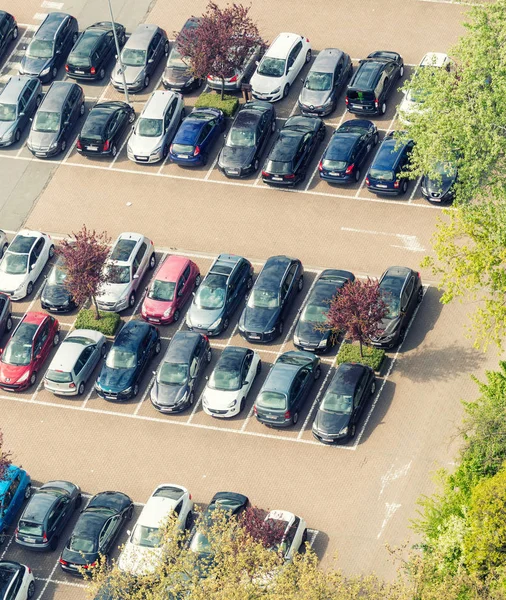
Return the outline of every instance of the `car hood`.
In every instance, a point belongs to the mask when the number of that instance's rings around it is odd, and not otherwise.
[[[101,286],[100,292],[96,297],[98,301],[107,302],[115,302],[119,300],[119,299],[127,289],[130,283],[123,284],[107,283]]]
[[[53,143],[57,141],[60,132],[42,132],[31,130],[28,140],[29,145],[33,148],[43,150],[48,150]]]
[[[162,551],[162,548],[153,548],[134,545],[127,542],[123,550],[120,555],[118,563],[119,569],[134,575],[140,575],[153,572],[160,559]]]
[[[323,340],[328,338],[330,334],[330,330],[322,331],[315,329],[315,324],[299,320],[295,330],[294,335],[298,336],[300,340],[309,343],[318,343]]]
[[[21,68],[24,74],[38,76],[46,67],[50,66],[52,59],[40,58],[30,58],[25,55],[21,62]]]
[[[247,167],[252,162],[255,152],[255,147],[248,148],[232,147],[224,146],[220,154],[219,161],[219,165],[224,168],[233,167]]]
[[[41,301],[48,303],[58,305],[62,304],[70,300],[71,297],[64,285],[58,284],[51,284],[46,283],[42,291],[41,296]]]
[[[325,434],[338,434],[342,428],[346,427],[349,423],[351,414],[338,414],[321,410],[318,410],[312,427],[318,432]]]
[[[164,137],[162,136],[156,137],[152,137],[140,136],[133,133],[129,139],[128,143],[128,147],[133,154],[144,155],[148,155],[161,145],[163,141]]]
[[[4,121],[0,122],[0,139],[2,139],[5,134],[6,134],[15,128],[17,121],[17,120],[13,121]]]
[[[12,274],[2,273],[0,276],[0,291],[12,292],[22,285],[26,278],[27,274]]]
[[[113,369],[104,364],[97,381],[101,389],[105,392],[118,393],[129,387],[132,383],[135,373],[135,368],[127,369]]]
[[[435,179],[431,179],[425,175],[422,181],[422,185],[428,192],[430,194],[434,193],[443,195],[447,193],[450,189],[454,182],[454,178],[439,181]]]
[[[275,89],[281,86],[283,82],[283,77],[270,77],[259,75],[256,70],[254,74],[251,78],[250,83],[254,91],[261,94],[269,94]]]
[[[20,377],[30,370],[30,365],[12,365],[0,362],[0,381],[4,383],[16,383]]]
[[[136,67],[132,66],[125,66],[124,69],[124,74],[127,85],[133,84],[136,80],[142,76],[145,70],[145,66]],[[122,86],[123,84],[123,78],[120,72],[119,66],[117,65],[112,75],[111,79]]]
[[[205,399],[208,407],[220,410],[228,408],[229,404],[239,397],[240,390],[232,391],[225,391],[213,389],[207,386],[204,391],[203,399]]]
[[[156,379],[151,391],[151,397],[153,401],[160,405],[167,406],[174,406],[184,395],[188,389],[187,384],[181,385],[174,385],[160,384]]]
[[[98,557],[98,553],[83,553],[64,548],[61,555],[62,559],[68,562],[80,565],[86,565],[94,562]]]
[[[151,299],[146,296],[144,300],[143,299],[142,311],[146,314],[153,317],[162,317],[164,312],[173,306],[173,301],[162,301]]]
[[[207,328],[223,315],[224,307],[219,309],[206,309],[198,308],[197,305],[192,303],[189,310],[189,316],[191,323],[192,327],[205,329]]]
[[[163,79],[169,84],[175,86],[184,86],[189,80],[193,78],[192,73],[188,70],[179,68],[171,67],[167,67],[164,72]]]
[[[378,338],[382,338],[388,336],[394,332],[398,326],[400,321],[400,317],[390,318],[387,317],[382,319],[381,324],[381,332],[378,336]]]
[[[271,329],[279,313],[279,309],[254,308],[246,306],[243,313],[243,326],[246,331],[261,333],[270,329]]]
[[[309,109],[312,107],[318,107],[324,105],[328,100],[330,98],[331,92],[330,90],[324,91],[320,91],[310,90],[306,88],[303,88],[300,94],[299,98],[299,102]]]

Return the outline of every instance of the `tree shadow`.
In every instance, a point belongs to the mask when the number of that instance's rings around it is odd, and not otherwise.
[[[443,292],[434,287],[429,287],[425,292],[423,299],[416,314],[410,323],[410,328],[402,347],[400,354],[403,354],[409,350],[419,346],[425,338],[428,332],[433,330],[441,314],[444,305],[440,302]]]
[[[320,530],[313,530],[308,532],[308,541],[311,542],[311,535],[315,536],[311,545],[311,549],[314,551],[317,556],[320,563],[326,552],[328,547],[329,539],[328,535],[324,532]]]
[[[362,445],[376,428],[382,424],[394,397],[396,385],[392,380],[377,380],[377,392],[363,414],[361,421],[357,429],[358,435],[362,432],[358,446]],[[368,418],[367,425],[363,426]]]

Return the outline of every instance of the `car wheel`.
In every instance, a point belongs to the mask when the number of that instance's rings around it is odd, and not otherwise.
[[[51,540],[50,545],[50,550],[53,551],[57,548],[59,540],[58,536],[54,536]]]
[[[212,350],[210,347],[207,352],[206,358],[208,365],[211,362],[212,358]]]
[[[278,336],[281,336],[283,333],[284,328],[284,324],[282,320],[281,319],[278,325]]]
[[[136,397],[139,391],[139,385],[136,383],[133,388],[133,390],[132,397]]]
[[[161,342],[159,339],[156,343],[154,351],[155,355],[158,355],[161,351]]]
[[[386,102],[383,102],[381,106],[380,113],[382,115],[386,114],[387,108]]]
[[[292,419],[292,423],[294,426],[298,422],[299,414],[297,411],[293,413]]]
[[[152,253],[149,263],[149,269],[152,270],[155,268],[156,264],[156,257],[155,253]]]
[[[192,391],[191,390],[190,395],[188,401],[188,406],[192,406],[194,402],[194,392]]]
[[[2,249],[1,257],[0,258],[3,257],[8,247],[8,243],[5,243]]]
[[[26,295],[28,296],[32,293],[33,289],[33,283],[31,282],[29,282],[27,286]]]
[[[162,149],[162,159],[165,159],[167,157],[169,149],[168,148],[166,144],[165,144]]]
[[[117,148],[115,144],[113,144],[111,150],[111,154],[113,158],[115,158],[117,154]]]
[[[202,280],[201,276],[202,275],[198,274],[195,279],[194,286],[195,289],[198,288]]]
[[[131,125],[135,120],[135,112],[132,110],[129,115],[128,120],[128,121]]]
[[[311,49],[309,49],[306,54],[306,63],[308,63],[312,60],[311,59],[312,54]]]
[[[239,409],[239,413],[243,411],[245,407],[245,404],[246,400],[244,396],[241,400]]]
[[[254,172],[258,171],[259,166],[259,162],[258,159],[255,159],[253,166],[253,168]]]
[[[355,437],[356,431],[356,425],[354,422],[350,427],[348,437],[349,435],[349,439],[353,439]]]
[[[31,495],[32,490],[31,485],[32,484],[28,484],[26,488],[25,487],[24,497],[25,499],[29,499]]]
[[[79,114],[80,118],[81,117],[84,115],[85,111],[85,103],[83,102],[80,107]]]
[[[274,119],[271,124],[271,132],[273,133],[275,132],[277,127],[276,120]]]
[[[101,349],[101,356],[102,358],[105,357],[107,350],[105,342]]]
[[[148,87],[150,82],[150,78],[149,75],[146,75],[144,79],[144,88],[146,88]]]
[[[66,140],[62,140],[61,144],[60,149],[61,152],[65,152],[66,148],[67,145]]]
[[[260,359],[257,365],[256,374],[257,375],[259,375],[262,369],[262,363]]]
[[[404,74],[404,65],[401,65],[399,73],[399,77],[402,78]]]
[[[208,161],[208,155],[206,154],[205,153],[202,157],[202,166],[206,166],[206,165]]]
[[[13,324],[12,316],[10,315],[9,315],[6,322],[5,329],[8,333],[9,332],[12,330]]]
[[[125,32],[123,32],[119,40],[119,45],[122,46],[124,45],[126,41],[126,37]]]
[[[166,42],[164,48],[165,57],[166,56],[168,56],[169,52],[169,47],[170,49],[169,42]]]
[[[15,133],[15,141],[16,143],[20,141],[21,136],[21,132],[18,128]]]
[[[129,307],[132,308],[134,307],[135,303],[135,292],[132,292],[129,298]]]
[[[408,186],[408,181],[406,180],[404,180],[402,184],[401,191],[402,194],[405,194],[407,192]]]
[[[18,36],[18,27],[16,26],[13,31],[12,34],[12,40],[16,40]]]
[[[99,80],[103,80],[105,76],[105,69],[102,67],[99,72],[98,77]]]
[[[52,259],[54,256],[55,250],[54,245],[51,245],[48,253],[49,259]]]
[[[319,379],[321,375],[321,369],[320,365],[318,365],[315,370],[313,376],[315,381]]]
[[[223,324],[222,331],[225,331],[228,327],[229,323],[229,319],[227,318],[225,318]]]
[[[74,509],[76,510],[81,507],[82,501],[82,495],[80,494],[79,493],[75,500]]]
[[[377,132],[374,136],[373,141],[374,146],[376,146],[378,144],[379,140],[379,135]]]
[[[290,87],[290,85],[291,84],[287,83],[284,88],[283,93],[283,98],[286,98],[288,95]]]
[[[406,332],[406,330],[403,326],[400,330],[398,340],[398,344],[401,344],[404,340]]]
[[[302,554],[305,553],[306,549],[306,545],[308,538],[308,533],[306,528],[303,533],[301,543],[299,547],[298,552]]]
[[[179,320],[180,312],[177,308],[173,316],[173,322],[177,322]]]
[[[249,291],[252,287],[253,285],[253,278],[250,276],[247,281],[247,288]]]
[[[370,391],[371,396],[372,394],[373,396],[376,391],[376,381],[375,378],[371,384]]]
[[[358,183],[360,180],[360,169],[356,169],[355,174],[355,181]]]
[[[130,521],[133,515],[134,510],[134,506],[132,503],[125,514],[125,520]]]
[[[85,383],[82,381],[79,385],[78,390],[78,394],[79,396],[83,395],[83,394],[85,390]]]
[[[185,522],[185,529],[189,531],[192,527],[193,523],[193,515],[191,510],[190,510],[187,515]]]
[[[422,300],[424,295],[423,288],[420,288],[417,295],[417,303],[421,303]]]
[[[301,275],[298,281],[298,287],[297,289],[299,293],[303,288],[304,283],[303,276],[304,275]]]
[[[77,41],[78,37],[79,37],[77,32],[73,34],[72,41],[72,45],[76,45],[75,44]]]
[[[28,587],[27,594],[27,599],[29,600],[34,596],[35,590],[35,585],[33,581],[31,581]]]
[[[60,338],[60,333],[58,332],[56,332],[53,338],[53,346],[55,347],[59,344]]]

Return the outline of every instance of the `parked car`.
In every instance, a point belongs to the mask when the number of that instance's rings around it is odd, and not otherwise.
[[[307,541],[308,534],[306,521],[290,512],[282,510],[272,510],[266,516],[265,521],[272,529],[276,530],[281,529],[283,532],[281,540],[271,549],[281,554],[286,561],[291,561],[296,553],[304,551],[304,546]]]
[[[15,143],[19,142],[22,133],[30,121],[38,107],[42,98],[42,88],[40,82],[36,77],[11,77],[6,85],[0,94],[0,147],[5,147]]]
[[[359,182],[362,168],[366,162],[373,148],[377,145],[379,138],[377,127],[369,120],[354,119],[344,123],[334,132],[318,166],[320,178],[332,183],[340,183]]]
[[[72,16],[62,12],[52,12],[47,15],[34,34],[20,63],[19,72],[23,75],[27,75],[39,78],[40,82],[47,83],[57,78],[59,68],[64,64],[71,49],[78,39],[78,21]]]
[[[45,95],[34,117],[27,141],[27,147],[37,158],[48,158],[63,152],[67,149],[67,142],[74,127],[80,117],[84,115],[85,109],[85,99],[83,89],[77,84],[65,81],[54,81]]]
[[[0,365],[0,388],[9,391],[20,391],[35,384],[39,372],[53,347],[57,346],[60,340],[59,322],[53,317],[41,312],[26,312],[14,330],[5,347],[1,352]]]
[[[101,556],[107,558],[114,548],[114,543],[125,522],[132,518],[134,505],[130,497],[123,493],[114,491],[107,491],[96,494],[81,513],[66,544],[59,559],[60,566],[63,570],[78,575],[82,572],[78,569],[89,569],[95,566]]]
[[[135,576],[143,575],[154,570],[162,557],[162,539],[160,527],[165,524],[170,515],[174,515],[177,520],[177,528],[181,531],[191,528],[194,502],[191,495],[187,489],[179,485],[173,484],[162,484],[156,488],[144,506],[135,525],[129,534],[129,538],[122,549],[118,562],[119,569]]]
[[[30,567],[14,561],[0,560],[0,580],[2,583],[2,588],[0,588],[1,600],[21,600],[30,599],[34,596],[35,590],[34,576]]]
[[[194,297],[186,316],[186,323],[189,329],[211,336],[215,336],[226,330],[229,324],[231,317],[242,301],[246,293],[253,286],[253,267],[248,260],[239,256],[228,254],[220,254],[215,260],[197,291]]]
[[[12,329],[13,325],[12,312],[12,306],[10,298],[6,293],[0,292],[0,335],[7,332],[8,334]]]
[[[299,351],[289,351],[279,356],[267,376],[254,404],[254,413],[258,421],[272,427],[287,427],[297,424],[300,412],[313,384],[321,375],[320,359],[317,355]]]
[[[121,52],[121,63],[118,59],[110,79],[111,83],[118,90],[124,90],[124,78],[129,92],[138,92],[148,87],[151,79],[163,57],[167,57],[169,52],[169,44],[166,32],[156,25],[141,23],[132,33]],[[120,72],[123,67],[123,74]]]
[[[2,230],[0,228],[0,259],[3,257],[9,245],[6,233]]]
[[[134,320],[126,323],[117,335],[108,353],[95,384],[95,389],[98,395],[104,399],[116,401],[125,401],[137,396],[139,389],[139,383],[151,359],[161,351],[160,335],[158,329],[153,326],[138,320]]]
[[[389,267],[383,274],[379,282],[379,288],[383,298],[388,307],[389,312],[382,321],[382,331],[378,336],[371,339],[372,344],[379,347],[392,348],[403,341],[408,327],[417,305],[422,301],[424,293],[420,273],[406,267]]]
[[[208,337],[192,331],[178,331],[174,335],[156,373],[156,377],[150,393],[151,401],[154,407],[162,413],[179,412],[193,405],[195,393],[206,366],[211,362],[212,353]]]
[[[255,99],[273,102],[280,100],[288,95],[291,86],[305,64],[311,61],[311,45],[308,38],[292,33],[282,33],[277,36],[260,61],[250,81],[252,88],[252,94]]]
[[[409,165],[411,152],[414,146],[413,140],[401,141],[394,137],[394,132],[390,132],[384,139],[379,148],[367,173],[365,181],[368,190],[378,195],[402,195],[406,193],[409,183],[408,174],[406,169]]]
[[[108,280],[106,284],[102,285],[96,298],[99,309],[107,311],[120,312],[128,308],[134,308],[136,301],[136,296],[143,277],[148,270],[153,270],[156,265],[156,258],[154,244],[150,239],[141,234],[129,232],[124,232],[117,238],[105,263],[104,268],[108,274]]]
[[[348,112],[360,114],[373,114],[384,115],[387,110],[387,102],[390,95],[396,88],[398,81],[404,75],[404,64],[401,55],[395,52],[387,51],[377,51],[368,55],[366,59],[361,60],[358,68],[348,86],[345,101]]]
[[[269,103],[260,101],[246,102],[238,113],[225,139],[225,143],[220,153],[218,161],[218,167],[227,177],[244,177],[258,170],[261,157],[265,151],[270,137],[276,130],[276,113],[273,105]]]
[[[80,487],[67,481],[56,480],[48,482],[37,489],[28,502],[18,522],[15,534],[15,540],[17,544],[27,549],[41,551],[57,549],[59,539],[65,527],[71,518],[75,510],[80,507],[82,500]]]
[[[359,420],[370,398],[376,391],[376,381],[374,372],[370,367],[357,363],[342,363],[338,367],[319,405],[312,427],[313,436],[320,442],[331,444],[354,438]]]
[[[33,230],[24,229],[18,232],[6,250],[0,262],[0,290],[11,297],[11,300],[19,300],[32,293],[34,284],[42,272],[46,264],[54,256],[54,246],[49,235]]]
[[[293,186],[304,180],[311,160],[317,148],[325,136],[325,124],[320,118],[314,117],[294,116],[287,119],[276,140],[269,154],[262,171],[262,179],[266,184],[284,186]]]
[[[226,128],[226,123],[224,115],[220,109],[210,108],[194,108],[190,114],[183,120],[176,133],[170,148],[170,160],[177,164],[189,166],[199,166],[207,163],[211,149],[218,137]]]
[[[233,417],[244,410],[247,396],[256,377],[261,371],[262,364],[258,353],[248,348],[233,346],[228,346],[222,352],[214,368],[203,393],[202,402],[204,412],[214,417]]]
[[[302,290],[304,282],[303,273],[303,266],[300,260],[281,255],[268,258],[254,284],[246,305],[239,321],[239,331],[242,336],[249,341],[260,343],[270,342],[283,334],[284,324],[297,293]]]
[[[109,101],[94,105],[87,117],[76,143],[77,151],[83,155],[92,156],[98,155],[116,157],[125,130],[128,125],[134,122],[135,118],[135,113],[133,107],[126,103],[121,101]]]
[[[201,87],[203,80],[199,78],[194,77],[180,53],[177,46],[177,37],[176,42],[173,44],[168,57],[167,64],[162,77],[162,82],[165,88],[183,93],[188,92]],[[185,23],[180,33],[196,28],[200,25],[202,19],[195,17],[190,17]]]
[[[294,333],[293,340],[296,347],[306,351],[325,352],[331,349],[336,344],[336,338],[329,329],[325,328],[327,316],[331,301],[345,285],[355,280],[355,276],[350,272],[341,270],[327,269],[320,274],[313,287],[297,322]]]
[[[67,273],[64,269],[64,260],[62,256],[58,255],[54,264],[42,288],[40,299],[42,308],[50,312],[58,312],[65,313],[73,310],[77,307],[72,296],[65,286],[65,281],[67,277]]]
[[[98,363],[106,355],[106,337],[98,331],[79,329],[70,332],[63,341],[52,360],[44,378],[44,388],[53,393],[59,395],[71,396],[80,395],[84,393],[86,383],[89,379]]]
[[[440,204],[453,202],[455,194],[455,188],[458,178],[458,170],[455,162],[449,161],[442,161],[436,163],[434,167],[434,175],[430,174],[423,175],[421,182],[421,189],[423,197],[430,202]]]
[[[247,84],[256,67],[257,62],[260,58],[262,53],[262,49],[260,45],[251,48],[241,65],[233,69],[228,76],[224,78],[223,87],[226,92],[240,91],[243,84]],[[222,88],[222,81],[220,77],[214,77],[211,75],[207,75],[207,84],[209,88],[221,92]]]
[[[127,148],[127,155],[130,160],[140,163],[154,163],[166,158],[170,144],[178,128],[184,117],[184,102],[181,94],[169,91],[158,91],[154,91],[145,105],[128,141]]]
[[[12,524],[24,501],[30,497],[31,493],[31,478],[25,470],[12,464],[4,471],[3,479],[0,480],[0,544],[3,540],[3,536],[8,527]]]
[[[349,80],[353,73],[353,67],[351,59],[347,53],[335,48],[326,48],[318,54],[307,76],[303,82],[303,87],[298,100],[298,105],[302,114],[306,116],[317,116],[321,117],[331,114],[336,108],[338,98],[344,86]]]
[[[114,58],[116,51],[112,22],[99,22],[90,26],[82,32],[69,55],[65,67],[67,74],[70,78],[93,80],[104,80],[109,63]],[[123,46],[126,39],[126,31],[124,26],[116,22],[114,26],[119,45]]]
[[[17,23],[14,17],[9,13],[5,11],[1,10],[0,13],[0,57],[4,55],[11,42],[17,39],[18,35],[18,28]]]

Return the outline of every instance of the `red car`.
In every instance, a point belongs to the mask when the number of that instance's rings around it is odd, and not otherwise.
[[[13,332],[7,344],[1,353],[0,364],[0,388],[10,391],[18,391],[27,388],[36,382],[37,374],[50,352],[52,347],[58,345],[60,338],[58,320],[48,314],[40,312],[27,312]]]
[[[200,270],[194,262],[183,256],[171,255],[164,260],[157,271],[145,295],[141,309],[141,316],[148,322],[165,325],[178,321],[182,309],[194,290],[201,282]]]

